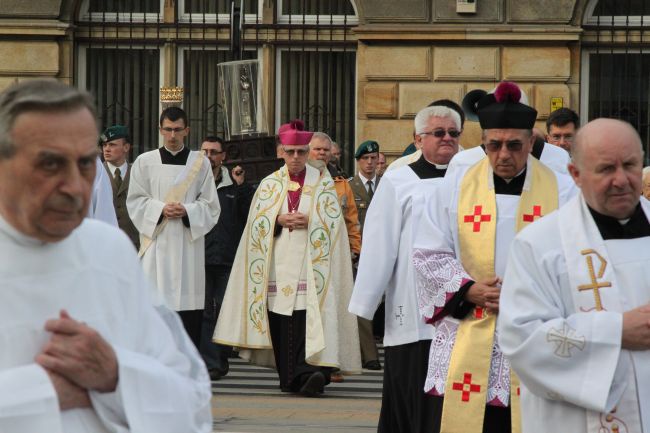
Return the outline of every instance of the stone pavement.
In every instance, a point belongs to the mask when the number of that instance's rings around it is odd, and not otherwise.
[[[250,396],[214,395],[213,400],[214,432],[277,433],[291,432],[312,433],[376,433],[381,401],[376,399],[343,399],[335,397],[307,398],[285,395],[272,396]]]
[[[245,361],[237,358],[230,358],[230,373],[220,380],[213,382],[213,402],[214,432],[269,433],[297,432],[304,433],[372,433],[376,432],[380,409],[383,371],[364,370],[362,375],[345,376],[345,382],[330,384],[321,398],[307,398],[280,392],[277,374],[274,370],[250,365]],[[380,359],[383,365],[383,347],[379,347]]]

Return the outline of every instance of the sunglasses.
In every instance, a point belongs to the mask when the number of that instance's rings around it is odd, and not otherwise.
[[[511,152],[517,152],[522,150],[523,146],[523,142],[517,140],[515,141],[509,141],[505,143],[507,149]],[[502,147],[504,143],[502,142],[492,141],[485,144],[485,147],[488,152],[499,152]]]
[[[289,155],[293,155],[302,156],[306,155],[309,151],[309,149],[303,149],[305,148],[297,149],[291,149],[283,148],[284,153],[288,154]]]
[[[448,134],[453,138],[458,138],[461,133],[460,131],[453,129],[448,130],[440,129],[436,129],[436,130],[428,132],[423,132],[417,135],[429,135],[433,136],[437,138],[442,138],[447,134]]]

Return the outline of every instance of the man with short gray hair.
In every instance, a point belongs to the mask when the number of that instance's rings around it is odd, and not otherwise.
[[[423,392],[427,371],[429,350],[434,333],[432,327],[426,324],[418,310],[411,250],[413,235],[423,209],[424,198],[441,183],[449,161],[458,150],[462,122],[458,113],[447,107],[435,106],[422,109],[415,117],[415,137],[423,155],[411,164],[386,172],[375,194],[367,215],[363,238],[363,245],[355,287],[349,308],[350,312],[371,320],[378,306],[385,295],[385,332],[384,336],[385,358],[382,404],[378,432],[416,433],[433,431],[434,398]]]
[[[158,302],[152,306],[155,292],[141,269],[135,250],[123,232],[104,223],[86,218],[96,167],[98,133],[95,110],[89,95],[53,80],[34,80],[11,86],[0,95],[0,281],[0,335],[4,349],[0,361],[0,429],[3,433],[52,432],[106,433],[110,431],[135,432],[209,432],[212,428],[210,407],[211,391],[205,367],[191,345],[174,313]]]
[[[650,167],[644,167],[643,170],[643,187],[642,192],[643,196],[647,199],[650,199]]]

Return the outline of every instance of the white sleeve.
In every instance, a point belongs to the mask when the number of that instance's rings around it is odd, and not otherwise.
[[[161,216],[165,203],[161,200],[153,197],[148,184],[147,175],[141,156],[136,159],[131,168],[128,193],[126,203],[129,216],[139,232],[150,238],[152,237]]]
[[[58,433],[62,432],[61,416],[56,392],[45,370],[37,364],[30,364],[13,368],[5,369],[0,372],[0,432],[7,433],[42,432]]]
[[[214,178],[210,167],[209,160],[200,154],[199,157],[204,159],[203,165],[195,181],[200,183],[200,189],[198,195],[193,202],[183,203],[187,213],[190,224],[191,239],[195,240],[203,236],[211,230],[218,221],[220,212],[220,206]]]
[[[119,431],[169,433],[184,432],[212,432],[211,401],[211,385],[205,365],[183,328],[177,314],[158,303],[155,308],[150,301],[154,291],[147,293],[148,283],[134,254],[134,284],[128,289],[132,294],[125,303],[131,316],[128,324],[135,337],[122,345],[115,344],[114,349],[117,355],[119,372],[118,386],[115,392],[109,393],[89,392],[96,413],[111,430]]]
[[[113,192],[109,177],[98,157],[96,160],[96,175],[94,180],[90,208],[88,213],[88,217],[105,222],[117,228],[118,224],[113,201]]]
[[[504,354],[508,357],[521,380],[531,392],[543,398],[569,402],[580,407],[601,412],[608,412],[619,400],[624,390],[624,377],[629,364],[629,357],[621,355],[622,314],[614,312],[576,312],[568,292],[568,278],[563,279],[559,275],[567,270],[564,258],[560,253],[544,253],[535,250],[530,240],[518,236],[512,243],[501,293],[498,321],[499,344]]]
[[[384,178],[379,184],[367,212],[362,237],[362,245],[357,274],[353,291],[348,310],[352,313],[371,321],[393,274],[399,250],[402,225],[402,207],[393,184],[389,178]]]

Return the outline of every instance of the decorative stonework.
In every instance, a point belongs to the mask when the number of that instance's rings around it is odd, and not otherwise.
[[[534,106],[538,113],[538,119],[547,119],[550,113],[551,98],[562,98],[564,108],[565,107],[574,109],[571,104],[570,90],[566,84],[539,84],[535,86],[535,102]]]
[[[557,0],[531,1],[523,2],[519,0],[507,0],[508,22],[513,23],[548,23],[567,24],[571,21],[577,0]]]

